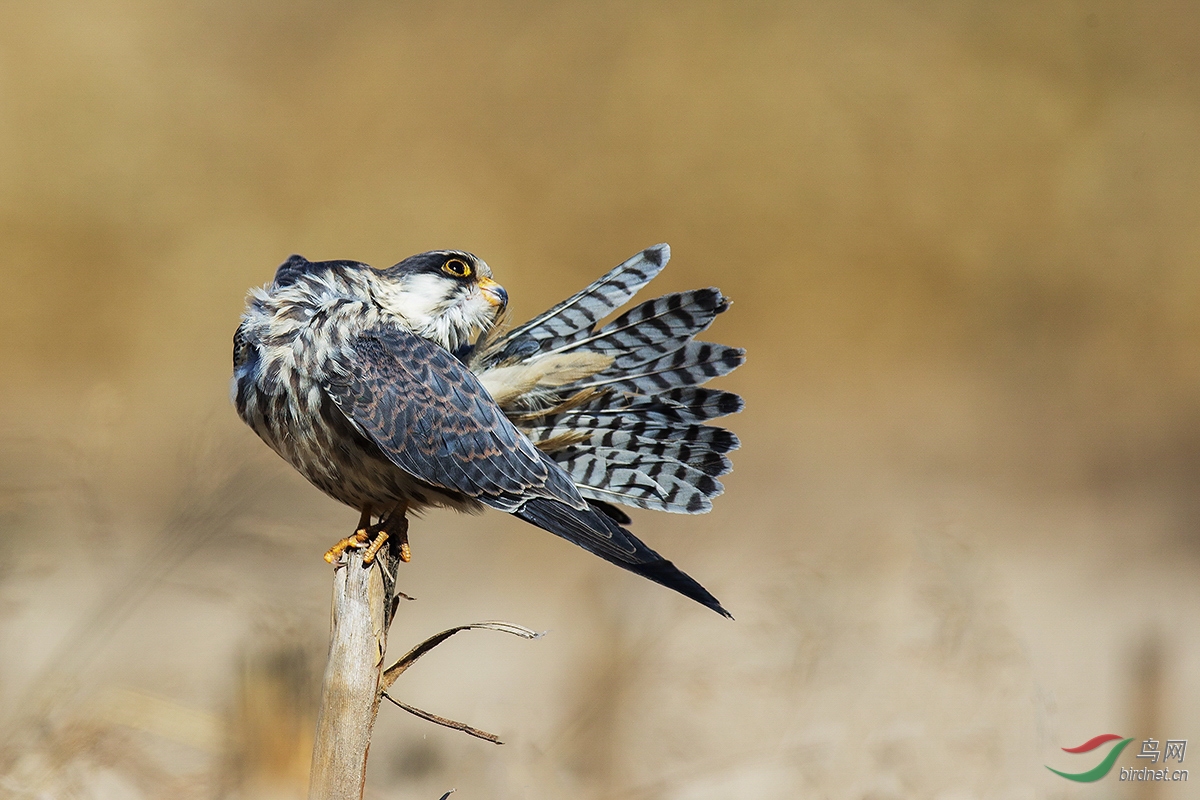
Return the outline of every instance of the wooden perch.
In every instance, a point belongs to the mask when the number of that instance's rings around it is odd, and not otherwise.
[[[460,631],[476,629],[496,630],[531,639],[540,635],[526,628],[502,622],[482,622],[446,630],[420,643],[384,673],[383,664],[389,627],[400,598],[395,589],[395,571],[400,559],[391,547],[384,547],[369,566],[364,566],[362,550],[345,551],[335,569],[330,650],[324,676],[310,776],[309,800],[361,800],[364,793],[368,747],[382,697],[418,717],[500,744],[497,736],[401,703],[385,693],[400,675],[427,652]]]
[[[335,569],[330,650],[324,676],[310,778],[309,800],[362,800],[365,783],[367,756],[381,697],[380,683],[388,630],[395,607],[395,567],[398,560],[386,546],[377,555],[372,565],[364,566],[361,551],[348,551]]]

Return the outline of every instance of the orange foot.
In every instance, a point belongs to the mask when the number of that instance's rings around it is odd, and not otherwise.
[[[393,535],[399,538],[399,558],[406,563],[411,560],[411,552],[408,541],[408,522],[406,516],[407,504],[403,503],[398,505],[388,517],[375,525],[370,525],[370,510],[364,510],[360,518],[358,529],[352,535],[341,540],[328,550],[324,556],[326,563],[334,563],[344,551],[351,549],[366,548],[363,554],[363,562],[365,566],[372,563],[381,549]]]

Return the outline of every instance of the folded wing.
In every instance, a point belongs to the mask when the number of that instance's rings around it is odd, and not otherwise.
[[[392,462],[422,482],[468,497],[505,511],[513,511],[531,497],[542,497],[580,508],[586,507],[570,479],[507,419],[473,374],[446,350],[423,338],[395,328],[381,328],[361,334],[351,343],[350,354],[340,365],[339,374],[323,386],[338,407]]]
[[[727,616],[727,612],[703,587],[583,499],[565,471],[512,424],[469,369],[452,354],[426,339],[397,329],[381,328],[356,337],[338,373],[323,386],[342,413],[396,465],[420,481],[511,513],[628,570],[673,589]]]

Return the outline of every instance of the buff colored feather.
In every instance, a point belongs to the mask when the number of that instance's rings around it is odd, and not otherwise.
[[[523,406],[529,408],[536,408],[544,404],[540,402],[552,390],[590,377],[608,368],[613,362],[614,356],[591,352],[577,352],[546,356],[508,366],[494,367],[479,375],[480,381],[501,407]]]

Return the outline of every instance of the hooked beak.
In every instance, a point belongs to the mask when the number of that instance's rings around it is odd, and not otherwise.
[[[481,276],[478,280],[478,285],[484,297],[491,306],[498,308],[502,308],[506,306],[508,299],[508,295],[505,289],[499,284],[490,278]]]

